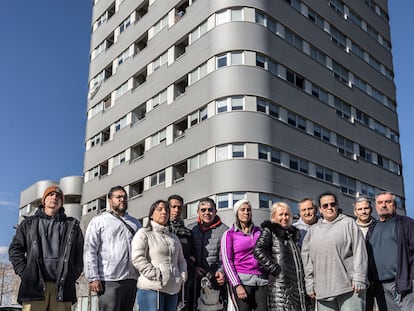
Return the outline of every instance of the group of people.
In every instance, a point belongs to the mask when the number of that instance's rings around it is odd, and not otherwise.
[[[63,205],[63,193],[59,187],[53,186],[45,190],[41,204],[34,215],[26,218],[18,227],[9,249],[9,258],[21,280],[17,301],[23,304],[23,310],[40,310],[69,311],[76,300],[75,283],[83,270],[91,291],[97,293],[99,311],[132,311],[137,300],[140,311],[211,310],[225,310],[229,306],[238,311],[287,310],[291,311],[324,310],[377,310],[414,310],[414,219],[396,214],[395,196],[389,192],[378,193],[374,201],[379,220],[373,219],[370,199],[358,197],[353,208],[356,220],[343,214],[335,194],[326,191],[318,197],[318,208],[312,198],[303,198],[298,205],[300,219],[294,223],[291,207],[283,202],[274,203],[270,212],[270,219],[257,226],[253,223],[253,207],[247,199],[241,199],[234,204],[235,221],[230,228],[220,220],[214,200],[207,197],[199,200],[196,222],[186,227],[181,217],[184,201],[180,195],[171,195],[167,201],[158,200],[151,205],[145,227],[127,212],[128,198],[125,189],[120,186],[112,187],[108,194],[109,210],[91,219],[84,238],[77,219],[65,216]]]

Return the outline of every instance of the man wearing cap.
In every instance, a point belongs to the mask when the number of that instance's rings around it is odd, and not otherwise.
[[[116,186],[111,188],[107,195],[110,208],[110,210],[94,217],[90,222],[87,228],[85,236],[84,258],[85,266],[85,276],[89,282],[89,286],[90,290],[97,293],[98,297],[98,305],[100,311],[132,311],[134,307],[137,285],[138,272],[133,266],[131,260],[131,242],[134,235],[139,228],[141,228],[141,224],[138,220],[127,213],[128,199],[125,189],[121,186]]]
[[[28,217],[19,224],[9,248],[9,258],[17,275],[21,278],[21,282],[18,295],[18,302],[22,304],[25,311],[36,310],[70,311],[72,304],[76,302],[76,293],[75,282],[81,274],[83,266],[83,237],[78,220],[65,215],[63,206],[64,196],[62,190],[56,186],[50,186],[43,192],[42,203],[38,208],[33,216]]]

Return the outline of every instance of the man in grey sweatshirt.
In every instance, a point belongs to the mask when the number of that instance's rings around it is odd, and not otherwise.
[[[358,311],[365,311],[365,293],[367,285],[367,269],[368,259],[363,235],[353,219],[339,212],[337,197],[333,193],[325,192],[319,196],[319,210],[323,218],[316,224],[310,227],[302,245],[302,257],[304,266],[306,291],[309,296],[316,299],[318,311],[332,310],[341,311],[349,310]]]

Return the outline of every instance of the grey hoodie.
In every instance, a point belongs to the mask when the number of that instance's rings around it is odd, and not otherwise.
[[[323,299],[329,300],[339,295],[353,291],[352,282],[357,281],[367,284],[367,270],[368,260],[364,238],[359,228],[353,219],[340,213],[337,218],[331,222],[326,222],[322,219],[316,224],[310,227],[303,241],[301,253],[304,267],[305,277],[305,284],[307,294],[315,293],[318,300]]]

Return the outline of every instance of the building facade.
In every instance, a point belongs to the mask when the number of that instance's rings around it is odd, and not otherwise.
[[[317,197],[321,192],[330,191],[338,194],[340,205],[348,214],[357,195],[373,196],[381,190],[389,190],[397,194],[398,212],[405,213],[403,181],[389,23],[386,0],[255,0],[173,0],[95,0],[93,8],[88,99],[82,201],[84,226],[96,214],[106,209],[106,194],[113,185],[123,185],[128,191],[130,213],[139,218],[146,218],[151,202],[179,193],[188,205],[183,214],[188,221],[195,221],[198,200],[206,195],[216,200],[221,218],[228,224],[234,222],[233,202],[242,198],[250,199],[254,208],[254,221],[258,223],[269,216],[268,212],[272,202],[281,200],[289,203],[295,212],[297,201],[306,196]]]

